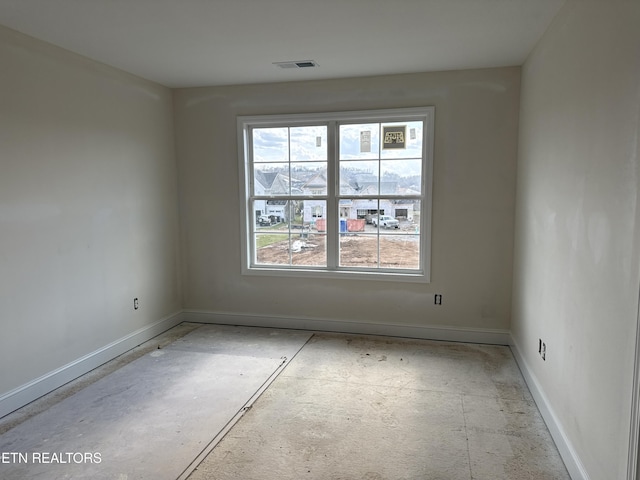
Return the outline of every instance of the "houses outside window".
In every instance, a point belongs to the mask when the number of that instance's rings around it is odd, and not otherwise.
[[[323,114],[238,117],[239,159],[242,183],[243,273],[259,275],[333,276],[412,281],[429,281],[433,134],[434,107]]]

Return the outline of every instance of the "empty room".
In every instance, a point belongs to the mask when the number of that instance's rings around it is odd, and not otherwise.
[[[0,479],[443,479],[508,479],[639,480],[640,420],[640,157],[640,3],[636,0],[315,0],[89,0],[0,0]]]

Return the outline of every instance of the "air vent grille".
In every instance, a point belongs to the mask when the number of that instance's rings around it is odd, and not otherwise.
[[[319,67],[318,63],[312,60],[304,60],[302,61],[298,61],[276,62],[272,63],[277,67],[285,69],[298,68],[308,68]]]

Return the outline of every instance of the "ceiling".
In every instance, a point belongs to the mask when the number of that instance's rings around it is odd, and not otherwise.
[[[521,65],[565,0],[0,0],[0,24],[104,63],[170,87],[190,87],[336,78],[388,74]],[[279,69],[273,62],[314,60],[318,67]]]

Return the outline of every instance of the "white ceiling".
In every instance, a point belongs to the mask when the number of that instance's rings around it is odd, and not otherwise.
[[[349,77],[386,74],[521,65],[565,0],[0,0],[0,24],[150,80],[172,87],[206,86]],[[279,69],[272,62],[314,59],[320,67],[307,69]]]

